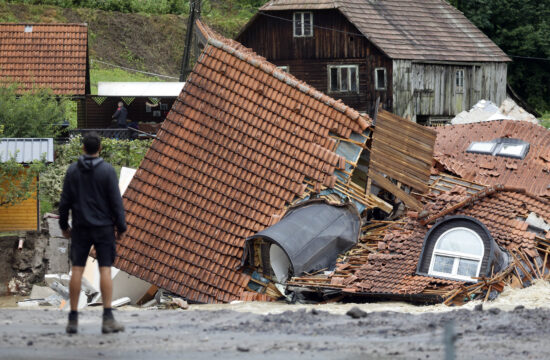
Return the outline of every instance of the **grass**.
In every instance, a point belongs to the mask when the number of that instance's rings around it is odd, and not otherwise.
[[[550,128],[550,111],[548,112],[543,113],[543,115],[540,119],[541,123],[541,125],[547,128]]]
[[[140,82],[138,81],[147,82],[160,82],[167,81],[159,77],[150,76],[145,74],[127,71],[119,68],[114,68],[100,67],[93,63],[90,70],[90,78],[91,94],[97,94],[98,81],[121,82]]]

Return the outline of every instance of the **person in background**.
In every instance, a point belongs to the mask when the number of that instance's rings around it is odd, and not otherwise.
[[[124,210],[118,184],[117,176],[113,167],[98,156],[101,149],[101,138],[95,133],[90,133],[83,138],[83,148],[84,154],[74,163],[70,165],[66,173],[59,208],[59,224],[64,236],[71,239],[70,256],[72,267],[72,273],[69,287],[70,299],[70,311],[66,332],[70,334],[78,333],[78,302],[81,290],[81,282],[90,249],[94,246],[99,266],[100,278],[100,287],[104,310],[103,314],[102,333],[110,333],[124,331],[124,327],[114,319],[111,306],[113,285],[111,275],[111,268],[116,256],[116,240],[121,238],[127,229]],[[69,209],[72,214],[72,228],[68,225]]]
[[[127,124],[126,123],[128,111],[127,110],[124,106],[124,103],[121,101],[118,102],[118,107],[116,111],[112,116],[113,119],[116,119],[117,127],[120,128],[127,128]]]

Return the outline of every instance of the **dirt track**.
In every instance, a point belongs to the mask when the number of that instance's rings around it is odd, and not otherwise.
[[[117,359],[191,359],[195,360],[216,358],[230,359],[440,359],[444,357],[443,332],[444,324],[451,319],[455,319],[457,339],[456,345],[457,359],[481,358],[486,359],[541,359],[550,358],[549,326],[550,310],[518,308],[510,313],[493,309],[485,311],[460,310],[442,313],[429,313],[418,315],[388,312],[369,313],[366,318],[358,319],[309,310],[289,311],[276,315],[261,315],[228,311],[119,311],[115,315],[127,325],[126,333],[105,336],[100,333],[100,313],[97,309],[81,312],[79,335],[72,336],[64,334],[66,314],[53,309],[30,310],[0,309],[0,359],[90,359],[94,358]]]

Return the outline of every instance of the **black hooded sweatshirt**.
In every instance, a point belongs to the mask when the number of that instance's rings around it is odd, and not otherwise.
[[[69,166],[65,178],[59,208],[60,217],[59,224],[62,231],[69,228],[68,222],[69,208],[72,212],[73,228],[103,227],[115,225],[120,233],[126,231],[126,225],[123,205],[118,185],[117,175],[113,167],[101,158],[82,155],[77,161]]]

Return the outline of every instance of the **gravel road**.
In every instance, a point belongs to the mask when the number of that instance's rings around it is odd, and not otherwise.
[[[106,335],[100,333],[100,309],[86,309],[80,315],[80,333],[72,336],[65,335],[66,314],[54,309],[20,310],[16,309],[0,309],[0,359],[130,359],[135,360],[156,358],[163,359],[286,359],[444,359],[443,335],[445,324],[451,320],[455,322],[457,359],[545,359],[550,358],[550,327],[548,321],[550,309],[527,309],[520,306],[512,311],[501,311],[495,308],[484,310],[460,310],[438,313],[411,314],[392,312],[373,312],[360,319],[313,310],[286,311],[280,314],[265,315],[224,310],[217,311],[147,310],[116,311],[116,317],[126,324],[126,333]]]

